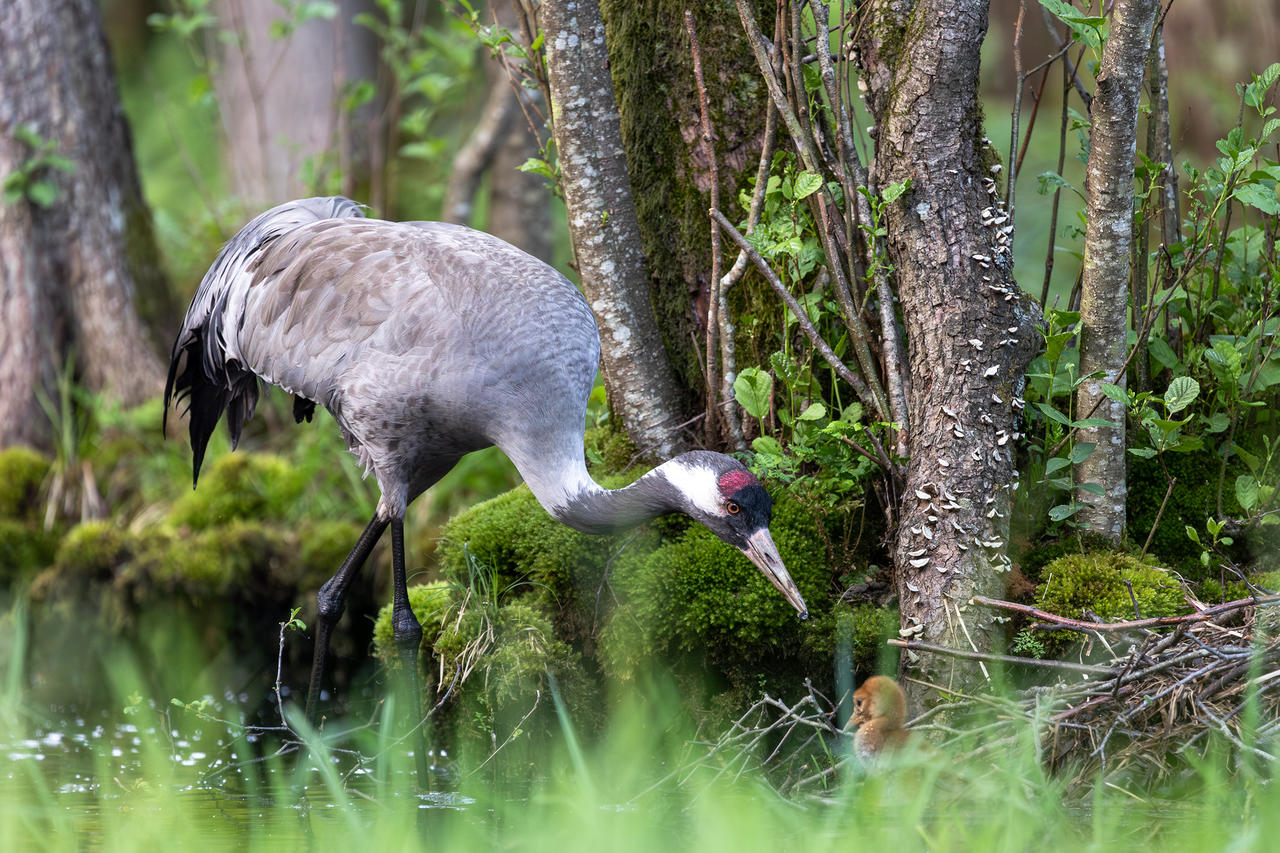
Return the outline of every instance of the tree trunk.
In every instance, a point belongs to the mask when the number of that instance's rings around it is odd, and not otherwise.
[[[255,210],[300,196],[320,194],[336,188],[350,195],[358,182],[367,179],[372,145],[377,145],[373,106],[367,104],[351,116],[341,112],[342,93],[349,82],[376,77],[376,41],[370,30],[352,23],[355,14],[372,10],[369,0],[340,0],[335,17],[307,20],[285,36],[271,34],[272,21],[288,19],[288,13],[275,0],[218,0],[219,27],[236,37],[224,41],[215,82],[226,135],[225,156],[234,191],[246,208]],[[326,177],[341,172],[340,187],[332,187]]]
[[[685,401],[692,409],[705,388],[703,354],[697,351],[705,339],[712,263],[707,212],[712,174],[701,141],[701,117],[691,52],[683,21],[684,9],[692,11],[701,48],[722,207],[735,222],[743,213],[736,200],[745,175],[756,171],[766,114],[767,94],[759,82],[759,72],[739,21],[725,3],[690,3],[679,0],[601,0],[610,69],[617,95],[621,127],[657,322],[679,386],[689,391]],[[775,3],[756,4],[771,11]]]
[[[488,175],[488,220],[485,227],[489,232],[545,261],[551,262],[552,242],[548,223],[550,212],[550,195],[544,178],[536,173],[520,171],[519,167],[529,159],[540,157],[539,140],[530,124],[541,98],[535,89],[523,87],[509,75],[505,62],[490,60],[485,63],[489,94],[484,107],[468,138],[454,159],[446,192],[442,219],[450,222],[470,224],[484,176]],[[501,26],[516,32],[515,10],[510,2],[491,4]]]
[[[1091,427],[1078,432],[1078,441],[1095,443],[1095,450],[1076,468],[1077,483],[1102,486],[1101,496],[1079,488],[1076,499],[1084,506],[1077,517],[1083,525],[1118,545],[1124,533],[1126,495],[1125,406],[1103,395],[1101,384],[1127,385],[1120,372],[1125,360],[1130,256],[1132,243],[1137,114],[1154,19],[1160,4],[1155,0],[1118,0],[1114,8],[1109,39],[1105,45],[1091,109],[1091,140],[1086,179],[1087,220],[1082,278],[1080,348],[1080,376],[1099,373],[1101,377],[1087,379],[1076,388],[1076,410],[1079,417],[1094,416],[1113,422],[1114,427]]]
[[[878,126],[873,178],[880,188],[909,179],[910,189],[884,210],[888,253],[894,269],[908,346],[911,382],[907,434],[909,460],[900,499],[894,548],[895,578],[904,630],[927,642],[986,651],[999,630],[990,613],[969,604],[972,595],[1003,593],[1011,498],[1017,477],[1013,459],[1026,368],[1038,346],[1039,307],[1012,282],[1011,226],[999,221],[1004,209],[994,181],[1001,169],[990,155],[977,96],[980,50],[987,25],[987,4],[981,0],[894,0],[864,5],[856,30],[869,106]],[[975,668],[944,658],[909,654],[906,662],[932,682],[964,690],[980,678]]]
[[[20,442],[49,447],[53,429],[37,400],[41,392],[56,401],[54,381],[66,360],[74,356],[78,382],[131,405],[159,393],[164,376],[157,345],[145,327],[173,326],[175,314],[158,260],[149,217],[142,198],[128,128],[121,108],[97,0],[8,0],[0,5],[0,175],[10,176],[39,161],[41,155],[14,135],[23,125],[71,162],[71,172],[47,164],[29,177],[53,186],[51,201],[35,191],[0,206],[0,446]]]
[[[610,403],[632,439],[644,453],[666,458],[683,447],[676,389],[654,319],[646,262],[640,239],[597,0],[553,0],[541,6],[541,27],[545,36],[547,69],[550,80],[554,133],[572,239],[583,286],[601,327],[603,373]]]

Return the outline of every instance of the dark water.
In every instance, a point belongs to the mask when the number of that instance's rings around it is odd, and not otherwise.
[[[279,732],[255,732],[191,714],[190,710],[142,705],[129,714],[57,715],[0,712],[0,849],[28,849],[29,845],[61,847],[66,841],[81,849],[102,849],[105,839],[132,832],[143,849],[147,838],[197,838],[196,847],[234,847],[246,839],[292,849],[312,848],[328,821],[377,820],[390,808],[466,812],[475,801],[452,790],[450,757],[431,751],[432,782],[439,790],[422,793],[415,788],[411,751],[393,748],[384,760],[368,750],[380,746],[373,728],[333,743],[327,769],[316,764],[325,758],[282,738]],[[209,703],[206,714],[235,712],[233,703]]]

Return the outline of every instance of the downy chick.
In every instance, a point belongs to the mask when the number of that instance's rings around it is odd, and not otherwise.
[[[858,727],[854,740],[856,753],[864,761],[869,761],[886,752],[900,750],[913,741],[912,734],[902,727],[906,718],[906,698],[904,692],[894,679],[884,676],[873,676],[865,681],[853,694],[854,711],[848,725]]]

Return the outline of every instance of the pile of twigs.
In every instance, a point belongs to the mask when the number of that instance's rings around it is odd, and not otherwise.
[[[973,652],[893,639],[892,644],[918,651],[998,661],[1044,673],[1041,683],[1011,695],[964,694],[932,685],[944,699],[908,723],[957,761],[986,756],[1017,743],[1034,742],[1045,765],[1068,775],[1072,784],[1126,778],[1154,784],[1185,771],[1215,743],[1232,745],[1233,760],[1275,760],[1280,744],[1280,595],[1268,595],[1208,606],[1193,602],[1194,612],[1183,616],[1116,622],[1074,620],[1002,600],[975,598],[975,603],[1018,613],[1033,620],[1036,629],[1079,632],[1093,646],[1095,662],[1050,661]],[[716,740],[702,743],[674,775],[680,782],[701,773],[736,777],[751,769],[765,769],[783,794],[818,794],[855,766],[847,733],[838,726],[837,705],[810,685],[807,694],[792,704],[765,695]]]
[[[1070,770],[1077,782],[1136,770],[1153,782],[1187,767],[1186,758],[1204,753],[1217,734],[1235,747],[1237,756],[1253,756],[1269,760],[1280,750],[1280,691],[1280,638],[1276,630],[1280,595],[1265,595],[1209,606],[1192,601],[1193,613],[1179,616],[1106,623],[1070,619],[1010,602],[975,597],[975,603],[1031,617],[1040,630],[1069,630],[1080,634],[1104,650],[1105,664],[1072,664],[1084,678],[1060,678],[1051,685],[1031,689],[1002,708],[1007,725],[992,728],[997,740],[1014,736],[1014,726],[1036,725],[1042,757],[1053,768]],[[948,703],[958,710],[974,702]],[[1033,660],[1018,661],[1036,667]]]

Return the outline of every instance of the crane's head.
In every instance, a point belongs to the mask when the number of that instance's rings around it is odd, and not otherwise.
[[[758,479],[741,463],[725,455],[704,451],[695,451],[681,455],[662,466],[663,473],[681,495],[685,513],[704,525],[724,541],[742,551],[797,611],[802,620],[808,618],[808,610],[801,594],[785,567],[769,530],[773,502]]]

